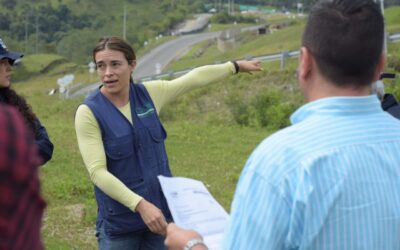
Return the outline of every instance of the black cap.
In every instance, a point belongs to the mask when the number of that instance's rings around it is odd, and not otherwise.
[[[0,39],[0,60],[4,58],[10,59],[9,60],[11,65],[13,65],[16,60],[22,58],[23,56],[23,54],[16,52],[8,51],[6,46],[4,42],[3,42],[1,38]]]

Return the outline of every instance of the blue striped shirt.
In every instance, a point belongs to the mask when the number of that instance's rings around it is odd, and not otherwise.
[[[374,95],[365,97],[334,97],[321,99],[307,104],[298,109],[291,117],[293,125],[274,134],[265,140],[257,147],[248,160],[240,178],[232,205],[230,222],[225,235],[224,249],[267,249],[276,250],[283,249],[354,250],[358,249],[383,250],[400,249],[400,122],[382,110],[378,100]]]

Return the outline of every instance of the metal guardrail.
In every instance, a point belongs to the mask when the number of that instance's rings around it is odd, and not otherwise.
[[[395,33],[397,34],[393,34],[388,36],[388,41],[391,42],[400,42],[400,33]]]

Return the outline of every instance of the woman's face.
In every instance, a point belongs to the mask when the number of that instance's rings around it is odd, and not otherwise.
[[[10,61],[6,58],[0,60],[0,88],[5,88],[10,86],[11,80],[12,67],[9,62]]]
[[[95,61],[97,68],[97,72],[103,84],[102,90],[107,94],[114,95],[118,95],[122,94],[129,92],[129,88],[130,78],[133,71],[135,67],[135,62],[129,64],[123,53],[119,51],[107,49],[102,51],[97,52],[95,56]]]

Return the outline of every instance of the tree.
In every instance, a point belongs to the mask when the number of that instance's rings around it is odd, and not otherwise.
[[[16,0],[1,0],[1,4],[3,8],[4,7],[9,10],[15,9],[13,8],[15,7],[17,3]]]
[[[11,23],[9,14],[7,13],[0,13],[0,30],[9,30],[10,28],[10,23]]]

